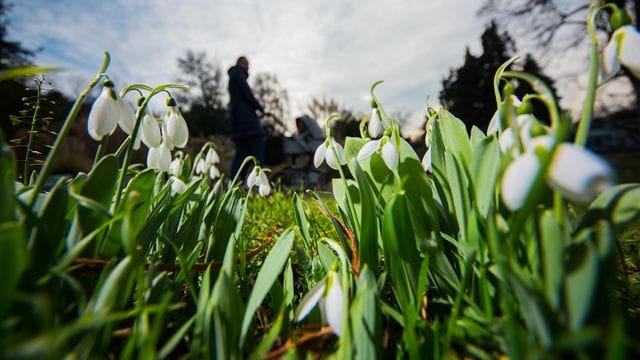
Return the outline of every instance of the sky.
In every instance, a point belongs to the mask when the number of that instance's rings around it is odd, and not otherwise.
[[[443,79],[450,69],[461,66],[466,47],[476,54],[480,51],[480,35],[489,19],[477,17],[481,0],[380,0],[358,1],[332,0],[214,0],[116,0],[104,1],[82,0],[17,0],[9,14],[9,36],[28,48],[40,49],[34,61],[39,65],[64,66],[66,71],[54,76],[55,85],[70,95],[76,95],[100,67],[105,49],[110,52],[112,61],[107,72],[119,87],[135,82],[153,86],[174,81],[178,74],[177,60],[188,50],[205,51],[210,59],[226,70],[240,54],[250,59],[252,73],[272,72],[289,94],[293,117],[299,115],[312,97],[327,97],[356,112],[367,112],[369,108],[369,88],[374,81],[385,80],[376,93],[389,113],[409,113],[409,120],[403,127],[408,131],[421,123],[426,99],[430,95],[430,105],[436,105]]]

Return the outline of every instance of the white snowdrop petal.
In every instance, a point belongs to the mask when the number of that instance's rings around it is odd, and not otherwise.
[[[314,154],[314,165],[316,168],[320,167],[325,159],[325,153],[327,148],[326,143],[327,142],[325,142],[318,146]]]
[[[156,120],[153,116],[146,112],[142,120],[141,129],[142,140],[147,147],[157,147],[161,145],[162,139],[159,126]]]
[[[324,302],[325,315],[328,323],[331,327],[334,333],[338,336],[340,336],[342,332],[344,303],[343,294],[339,277],[335,271],[331,271],[328,275],[328,279],[327,282],[329,287],[325,297],[322,301]]]
[[[511,211],[520,209],[524,204],[529,193],[540,170],[540,164],[536,155],[532,152],[527,152],[513,161],[507,168],[503,176],[501,187],[502,200]]]
[[[387,141],[383,147],[381,151],[383,160],[387,166],[390,170],[396,170],[398,165],[399,159],[399,155],[395,145],[391,141]]]
[[[633,25],[627,25],[617,30],[622,32],[621,44],[619,50],[619,61],[628,69],[633,73],[635,77],[640,79],[640,34]]]
[[[210,148],[207,152],[206,157],[206,162],[209,164],[215,164],[219,163],[220,159],[217,153],[214,149]]]
[[[206,165],[204,160],[199,158],[196,164],[195,173],[197,174],[201,174],[205,172],[206,170]]]
[[[171,192],[173,195],[180,194],[184,192],[186,188],[186,184],[183,181],[176,177],[172,177],[171,180],[172,180],[171,187]]]
[[[147,157],[147,166],[148,168],[159,169],[159,149],[157,148],[151,148],[148,150]]]
[[[295,311],[295,315],[294,317],[296,322],[303,320],[312,310],[318,303],[322,297],[324,293],[326,284],[326,279],[324,279],[316,284],[303,298],[300,302]]]
[[[615,184],[615,175],[613,170],[609,164],[602,158],[590,151],[576,145],[567,143],[564,143],[559,145],[553,157],[549,170],[547,179],[551,187],[562,193],[563,196],[574,202],[582,204],[588,204],[600,193]]]
[[[368,123],[368,132],[371,138],[377,138],[381,136],[383,134],[384,130],[383,125],[380,119],[378,114],[377,109],[372,109],[372,113],[370,119]]]
[[[188,141],[188,129],[186,123],[184,119],[177,108],[170,106],[169,115],[166,120],[166,124],[167,136],[173,146],[180,148],[184,147]]]
[[[120,112],[120,116],[118,120],[118,124],[123,131],[127,134],[130,135],[133,129],[135,122],[135,115],[132,108],[126,101],[121,98],[117,100],[119,106]]]
[[[168,172],[170,167],[171,161],[171,153],[167,146],[163,143],[158,148],[158,169],[164,172]]]
[[[602,53],[602,82],[607,80],[617,73],[620,68],[620,64],[618,58],[618,50],[619,42],[614,32],[614,35],[609,42],[605,47]]]
[[[181,167],[181,161],[179,158],[175,158],[171,163],[169,169],[169,173],[175,176],[179,176],[180,171]]]
[[[487,129],[487,135],[489,135],[493,134],[497,132],[499,128],[499,118],[500,114],[499,110],[497,110],[491,119]]]
[[[334,150],[337,157],[337,162],[341,165],[345,165],[346,163],[346,158],[344,154],[344,150],[342,146],[337,142],[331,138],[331,142]]]
[[[247,186],[248,188],[252,188],[254,185],[258,185],[258,169],[256,166],[250,173],[247,178]]]
[[[515,139],[514,134],[512,128],[508,128],[502,132],[499,137],[499,145],[502,152],[502,153],[506,153],[512,148],[515,143]]]
[[[220,172],[218,168],[214,165],[211,165],[209,171],[209,175],[210,179],[214,180],[219,177],[220,177]]]
[[[111,89],[107,87],[104,87],[101,93],[92,106],[88,115],[87,128],[90,136],[95,140],[100,141],[103,137],[112,133],[117,126],[120,115],[120,106],[115,99],[112,98],[110,94]]]
[[[550,135],[542,135],[531,138],[525,145],[526,147],[526,151],[535,151],[535,149],[540,147],[547,150],[551,150],[555,142],[554,136]]]
[[[339,162],[334,153],[333,149],[327,149],[327,151],[325,155],[325,159],[328,166],[334,170],[338,170],[339,168]]]
[[[258,193],[262,196],[264,197],[269,195],[271,190],[269,183],[265,183],[267,184],[260,184],[258,188]]]
[[[357,160],[361,161],[366,159],[373,155],[374,152],[379,148],[380,144],[380,140],[373,140],[368,142],[362,147],[357,156]]]
[[[422,160],[422,165],[426,172],[431,172],[431,147],[429,147],[426,152]]]

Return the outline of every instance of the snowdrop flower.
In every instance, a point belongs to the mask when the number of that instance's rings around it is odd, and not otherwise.
[[[595,199],[597,195],[615,184],[615,175],[613,170],[609,164],[602,158],[590,151],[576,145],[569,143],[564,143],[559,145],[554,154],[549,170],[547,179],[550,186],[556,190],[560,191],[565,197],[574,202],[582,204],[588,204]]]
[[[218,153],[212,148],[210,148],[207,153],[205,159],[206,163],[211,164],[216,164],[220,162],[220,159]]]
[[[220,177],[221,174],[219,170],[215,165],[211,165],[209,169],[209,176],[211,180],[215,180],[216,178]]]
[[[340,282],[339,276],[335,270],[330,270],[325,278],[307,293],[298,306],[295,313],[295,321],[298,322],[304,319],[313,309],[318,304],[320,304],[320,309],[324,318],[334,333],[338,336],[342,335],[343,319],[343,293]]]
[[[320,167],[325,160],[327,165],[334,170],[338,170],[340,165],[346,165],[346,160],[343,147],[332,138],[327,138],[327,140],[319,146],[316,150],[314,154],[314,163],[315,167]]]
[[[181,180],[174,176],[170,178],[172,182],[171,185],[171,192],[173,195],[180,194],[184,192],[186,188],[186,184]]]
[[[372,156],[375,152],[379,151],[380,152],[384,162],[390,170],[395,171],[397,167],[399,160],[399,154],[396,147],[386,135],[380,139],[370,141],[363,146],[359,152],[357,156],[357,160],[361,161],[366,159]]]
[[[371,138],[377,138],[381,136],[383,134],[384,130],[384,126],[378,114],[378,109],[374,107],[372,110],[372,113],[370,119],[368,123],[368,132]]]
[[[120,116],[118,119],[118,124],[123,131],[127,134],[131,134],[135,123],[135,115],[133,110],[131,106],[122,98],[118,98],[117,102],[120,108]]]
[[[147,155],[147,167],[159,170],[163,172],[167,172],[170,170],[171,162],[171,153],[168,147],[162,142],[159,147],[150,148]]]
[[[145,111],[145,115],[143,117],[141,126],[141,130],[142,140],[147,147],[151,148],[160,146],[162,139],[161,135],[160,128],[157,121],[154,116]]]
[[[426,152],[422,160],[422,165],[426,172],[431,172],[431,164],[432,160],[431,151],[431,147],[429,147]]]
[[[488,126],[487,131],[487,136],[497,132],[501,129],[500,117],[502,114],[503,109],[506,99],[496,111],[492,117]],[[515,95],[511,95],[510,100],[512,105],[511,107],[510,118],[516,118],[517,114],[516,108],[522,104],[521,100]]]
[[[270,194],[271,189],[268,178],[265,171],[256,165],[249,175],[247,179],[247,186],[250,190],[253,186],[258,186],[258,191],[261,196],[266,196]]]
[[[588,204],[601,192],[614,185],[615,181],[614,172],[607,162],[588,150],[570,143],[563,143],[558,145],[552,156],[551,162],[545,177],[547,184],[553,189],[558,191],[566,198],[576,203],[583,204]],[[540,147],[551,150],[554,141],[551,136],[540,136],[533,139],[525,153],[513,161],[507,168],[504,174],[501,185],[501,192],[503,201],[510,210],[516,210],[522,208],[531,189],[541,169],[541,165],[534,149]]]
[[[179,176],[182,166],[182,161],[180,158],[176,157],[171,163],[169,167],[169,173],[175,176]]]
[[[207,171],[207,165],[204,159],[199,159],[196,164],[196,168],[195,170],[196,174],[201,174]]]
[[[640,79],[640,34],[634,25],[625,25],[614,31],[609,42],[603,50],[602,59],[603,64],[602,69],[603,81],[607,80],[619,71],[621,64],[625,66],[635,77]]]
[[[168,106],[163,125],[164,135],[164,139],[171,150],[175,147],[182,148],[186,146],[189,137],[188,128],[184,118],[177,107],[174,99],[170,97],[167,101]]]
[[[114,90],[114,84],[110,80],[106,80],[101,93],[91,107],[88,117],[87,127],[89,135],[96,141],[100,141],[105,136],[112,134],[115,130],[121,117],[121,105],[118,101],[118,97]]]
[[[512,211],[522,208],[540,170],[540,164],[535,152],[526,152],[525,154],[515,159],[507,168],[504,174],[501,185],[501,191],[502,199],[506,206]]]

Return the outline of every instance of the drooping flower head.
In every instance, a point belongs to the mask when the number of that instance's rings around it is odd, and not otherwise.
[[[248,176],[246,186],[250,189],[255,186],[258,186],[258,191],[261,196],[267,196],[270,194],[271,188],[268,178],[266,174],[265,170],[258,166],[255,166]]]
[[[399,154],[396,145],[391,140],[391,138],[385,135],[381,138],[367,142],[360,150],[357,156],[357,160],[360,161],[367,159],[377,152],[381,155],[384,162],[389,169],[393,171],[397,170],[399,159]]]
[[[316,150],[314,154],[314,163],[315,167],[320,167],[322,163],[326,161],[327,165],[334,170],[338,170],[339,166],[346,164],[346,158],[344,154],[344,150],[342,146],[332,138],[328,137]]]
[[[141,129],[139,130],[143,143],[149,148],[159,147],[162,142],[162,138],[159,125],[155,117],[145,108],[144,110],[144,114],[142,118]],[[144,101],[143,97],[138,98],[138,106],[142,105]]]
[[[171,150],[175,147],[184,148],[188,141],[189,137],[188,128],[185,120],[178,108],[174,99],[170,97],[167,100],[167,110],[163,124],[164,140]]]
[[[371,115],[368,124],[368,132],[370,137],[375,139],[381,137],[385,129],[384,125],[380,118],[378,109],[374,101]]]
[[[92,105],[88,116],[87,127],[88,133],[94,140],[99,141],[105,136],[112,134],[115,130],[122,115],[122,106],[115,91],[113,82],[109,80],[105,80],[103,84],[104,85],[101,93]]]
[[[309,291],[301,301],[296,310],[295,315],[295,321],[302,321],[312,310],[318,303],[324,318],[331,328],[334,333],[338,336],[342,335],[343,327],[343,311],[344,307],[343,298],[343,292],[338,274],[335,269],[331,269],[327,274],[327,276]]]
[[[159,147],[150,148],[147,154],[147,167],[155,169],[164,172],[169,172],[171,165],[171,153],[168,147],[162,142]]]
[[[640,34],[634,25],[629,24],[621,27],[614,31],[609,42],[604,49],[602,55],[602,69],[603,81],[606,81],[618,72],[621,65],[625,66],[636,78],[640,79]]]
[[[175,176],[172,176],[170,180],[171,180],[171,191],[172,195],[177,195],[183,193],[186,189],[186,185],[182,180]]]

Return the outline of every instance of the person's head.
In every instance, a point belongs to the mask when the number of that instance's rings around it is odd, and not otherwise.
[[[236,64],[236,65],[247,71],[249,70],[249,63],[248,59],[244,56],[241,56],[237,59]]]

